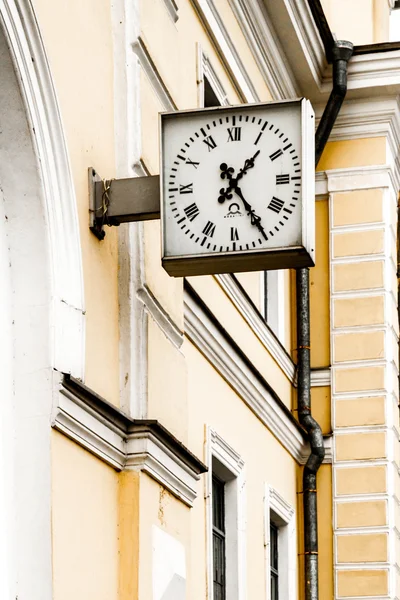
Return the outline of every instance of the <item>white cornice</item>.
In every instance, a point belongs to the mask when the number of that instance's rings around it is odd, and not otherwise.
[[[127,470],[131,469],[143,471],[164,486],[187,505],[192,506],[197,494],[196,489],[200,475],[192,466],[191,461],[186,461],[182,458],[186,451],[179,454],[165,444],[161,436],[157,436],[145,422],[130,420],[116,409],[108,408],[108,414],[87,403],[68,389],[62,388],[56,392],[56,405],[53,412],[52,426],[61,432],[115,469],[120,470]],[[111,415],[115,410],[115,418]]]
[[[268,15],[262,0],[228,0],[241,28],[242,32],[263,76],[269,91],[275,100],[297,97],[299,94],[295,77],[285,59],[283,50]]]
[[[275,336],[266,324],[264,319],[230,274],[216,275],[215,277],[219,284],[240,313],[244,319],[292,383],[294,382],[296,368],[292,360],[280,342]]]
[[[271,432],[298,463],[303,464],[307,460],[310,451],[303,434],[267,388],[260,381],[242,358],[229,343],[190,294],[185,291],[185,332],[187,336],[198,349]]]

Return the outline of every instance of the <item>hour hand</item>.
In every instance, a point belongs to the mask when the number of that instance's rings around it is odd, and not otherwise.
[[[220,188],[220,194],[218,198],[218,202],[222,204],[227,200],[232,199],[232,192],[235,188],[236,184],[236,178],[233,177],[234,171],[235,171],[233,167],[229,167],[225,162],[220,165],[221,174],[220,175],[221,179],[228,179],[229,183],[228,188]]]

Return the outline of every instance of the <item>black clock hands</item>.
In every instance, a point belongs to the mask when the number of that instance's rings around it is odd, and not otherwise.
[[[268,240],[264,229],[261,223],[261,217],[257,215],[251,205],[247,202],[242,193],[241,189],[238,185],[238,183],[243,177],[249,169],[254,167],[255,160],[260,153],[259,149],[252,157],[246,160],[242,169],[238,173],[236,177],[233,176],[234,172],[234,168],[228,167],[226,163],[222,163],[220,166],[221,172],[221,179],[228,179],[229,183],[228,188],[220,188],[220,195],[217,202],[222,203],[232,198],[233,190],[242,201],[247,214],[250,218],[251,224],[257,227],[263,236],[265,240]]]

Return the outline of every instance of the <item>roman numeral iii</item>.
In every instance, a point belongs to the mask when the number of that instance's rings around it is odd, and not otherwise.
[[[285,174],[281,175],[276,175],[276,184],[278,185],[289,184],[290,182],[290,175],[288,174]]]
[[[180,185],[179,190],[180,194],[186,194],[193,193],[193,183],[189,183],[191,184],[184,185]]]
[[[206,235],[206,236],[213,237],[215,230],[215,224],[211,223],[213,222],[208,221],[202,232],[202,233]]]
[[[212,136],[208,136],[207,138],[202,141],[207,145],[209,151],[213,150],[217,145]]]
[[[241,127],[233,127],[227,129],[228,133],[228,142],[233,141],[240,141],[241,139]]]
[[[267,208],[278,214],[282,209],[282,208],[284,205],[284,201],[281,200],[281,199],[274,197],[273,197],[270,203]]]
[[[184,212],[187,218],[191,221],[193,221],[200,213],[199,209],[195,203],[190,204],[192,205],[187,206],[184,210]]]

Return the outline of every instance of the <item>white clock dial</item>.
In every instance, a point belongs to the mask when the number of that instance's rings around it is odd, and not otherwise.
[[[230,253],[257,252],[270,249],[300,246],[302,241],[302,149],[301,104],[287,104],[248,106],[182,113],[179,118],[164,119],[163,127],[162,152],[164,257],[219,255]]]

